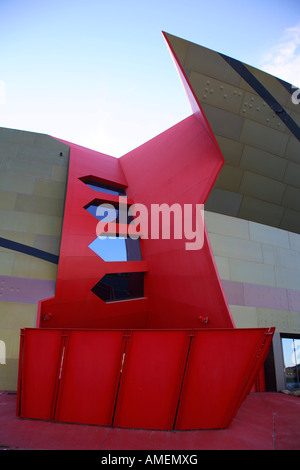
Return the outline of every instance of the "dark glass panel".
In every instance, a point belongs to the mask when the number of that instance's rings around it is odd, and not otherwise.
[[[105,222],[111,222],[116,220],[117,223],[118,217],[118,213],[119,213],[118,209],[108,206],[106,207],[105,203],[102,204],[92,203],[89,206],[85,207],[86,210],[100,221],[105,218]]]
[[[286,388],[291,391],[300,389],[300,339],[290,337],[286,337],[282,339],[282,344],[284,363],[285,370]]]
[[[130,224],[134,220],[132,215],[127,212],[127,207],[123,205],[120,205],[120,211],[119,207],[115,207],[112,203],[99,203],[93,202],[84,208],[88,211],[88,212],[100,221],[105,218],[104,222],[110,222],[114,221],[117,223],[121,223]]]
[[[126,244],[127,257],[127,261],[138,261],[142,260],[141,250],[140,245],[140,241],[141,240],[137,239],[126,238],[125,240]]]
[[[112,185],[107,184],[91,179],[81,179],[81,181],[82,181],[94,190],[115,195],[126,196],[126,191],[124,188],[120,188]]]
[[[107,274],[92,288],[92,292],[96,295],[101,299],[107,302],[139,298],[144,296],[144,273],[138,272],[131,273],[113,273]]]

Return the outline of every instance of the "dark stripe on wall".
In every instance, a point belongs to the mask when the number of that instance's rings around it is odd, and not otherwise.
[[[273,96],[259,81],[248,69],[244,64],[237,60],[225,55],[218,53],[242,78],[261,96],[261,98],[265,101],[288,128],[300,142],[300,129],[297,124],[284,109],[282,106]]]
[[[277,79],[286,90],[292,95],[295,90],[297,90],[297,87],[296,87],[285,81],[281,79],[277,78]]]
[[[0,237],[0,246],[15,251],[21,252],[28,255],[56,264],[58,264],[59,257],[58,256],[33,247],[32,247],[16,242]]]

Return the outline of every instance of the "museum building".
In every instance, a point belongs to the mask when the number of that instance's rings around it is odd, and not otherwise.
[[[51,136],[5,128],[0,128],[0,241],[1,296],[0,335],[2,354],[0,369],[0,390],[17,391],[17,415],[24,417],[79,423],[138,428],[175,430],[220,428],[228,426],[245,397],[252,391],[298,390],[300,386],[300,216],[300,107],[292,98],[295,88],[279,79],[239,61],[167,33],[163,34],[191,105],[192,115],[118,159]],[[201,247],[196,247],[196,229],[187,237],[175,235],[175,207],[186,222],[184,209],[204,206]],[[170,208],[160,214],[168,216],[170,236],[150,230],[150,219],[138,225],[137,215],[145,208],[149,217],[154,208]]]

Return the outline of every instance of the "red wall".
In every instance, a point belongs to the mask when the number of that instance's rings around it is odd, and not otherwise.
[[[55,295],[54,299],[48,299],[40,303],[40,315],[37,326],[49,328],[65,327],[82,328],[142,328],[146,326],[147,316],[147,299],[141,299],[112,303],[105,303],[91,292],[92,287],[108,272],[118,272],[145,271],[147,265],[141,261],[129,262],[105,262],[87,246],[96,238],[96,228],[99,221],[83,208],[92,200],[100,197],[100,193],[93,190],[78,178],[91,175],[123,187],[127,187],[127,181],[118,159],[71,144],[70,144],[69,171],[58,270]],[[103,193],[103,200],[117,200],[117,196],[112,196]]]
[[[185,250],[186,239],[151,239],[141,240],[142,254],[148,265],[148,272],[145,278],[145,292],[149,300],[149,314],[148,327],[153,328],[229,328],[233,326],[227,303],[224,297],[212,255],[206,232],[203,248],[199,250]],[[223,158],[210,135],[205,122],[192,115],[170,129],[121,158],[120,162],[128,181],[128,196],[135,201],[146,205],[150,214],[152,204],[166,203],[170,206],[175,203],[186,204],[194,205],[205,203],[211,188],[223,164]],[[206,324],[198,320],[200,316],[209,318]]]

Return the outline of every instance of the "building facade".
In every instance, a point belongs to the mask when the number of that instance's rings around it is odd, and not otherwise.
[[[299,212],[300,178],[299,109],[291,100],[291,87],[274,77],[227,57],[168,34],[164,34],[189,97],[193,114],[177,125],[119,159],[96,152],[44,135],[2,128],[0,133],[1,165],[0,183],[1,199],[1,298],[0,339],[6,348],[0,369],[1,390],[17,390],[21,330],[25,328],[152,329],[276,328],[265,367],[266,390],[294,389],[299,387],[300,303],[300,225]],[[186,204],[205,203],[204,215],[206,227],[204,249],[196,251],[183,250],[184,240],[130,240],[126,243],[118,238],[120,252],[106,244],[104,249],[96,245],[97,205],[105,205],[108,211],[121,202],[125,208],[136,202],[149,208],[151,204]]]

